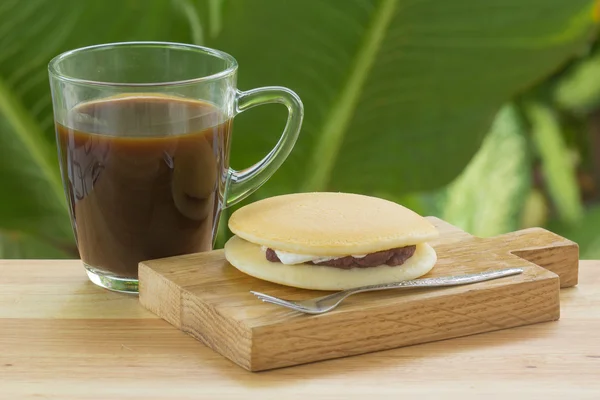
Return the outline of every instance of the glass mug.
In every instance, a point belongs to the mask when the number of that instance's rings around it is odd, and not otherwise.
[[[136,293],[138,289],[137,268],[140,261],[211,250],[214,244],[221,210],[242,200],[266,182],[285,160],[295,144],[303,120],[303,104],[295,93],[284,87],[264,87],[243,92],[236,89],[237,61],[225,52],[194,45],[156,42],[131,42],[98,45],[69,51],[54,58],[48,63],[61,174],[78,249],[89,278],[93,283],[111,290]],[[237,114],[258,105],[279,102],[288,108],[288,119],[282,135],[275,147],[258,163],[240,172],[229,168],[232,119]]]

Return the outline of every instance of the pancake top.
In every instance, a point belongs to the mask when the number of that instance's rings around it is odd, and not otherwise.
[[[250,242],[279,250],[302,254],[333,256],[358,255],[425,242],[436,237],[438,233],[434,226],[427,220],[411,210],[400,205],[380,198],[348,193],[319,192],[317,193],[301,193],[277,196],[258,201],[243,207],[233,213],[229,220],[229,227],[234,234]]]

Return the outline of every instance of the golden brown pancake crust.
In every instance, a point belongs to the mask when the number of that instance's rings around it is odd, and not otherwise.
[[[316,193],[301,193],[271,197],[248,205],[234,212],[229,220],[229,228],[238,236],[253,243],[288,252],[321,256],[346,256],[350,254],[369,254],[384,250],[422,243],[437,237],[439,233],[430,222],[413,211],[398,204],[382,199],[363,195],[343,193],[320,192]]]

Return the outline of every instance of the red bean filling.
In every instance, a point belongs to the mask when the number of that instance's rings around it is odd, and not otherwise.
[[[362,258],[357,258],[350,256],[343,257],[327,261],[319,262],[310,261],[305,263],[306,264],[329,266],[343,269],[376,267],[381,265],[396,266],[401,265],[413,255],[416,249],[415,245],[381,251],[369,254]],[[274,250],[268,248],[266,251],[266,259],[271,262],[281,262]]]

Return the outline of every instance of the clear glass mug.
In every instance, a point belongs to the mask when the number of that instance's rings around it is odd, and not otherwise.
[[[238,64],[233,57],[223,52],[195,45],[157,42],[129,42],[98,45],[66,52],[51,60],[49,67],[59,159],[64,187],[79,252],[90,280],[98,285],[112,290],[135,293],[138,289],[137,268],[140,261],[210,250],[213,246],[221,210],[242,200],[266,182],[285,160],[296,142],[303,120],[303,104],[295,93],[284,87],[264,87],[243,92],[236,88]],[[287,124],[277,144],[263,159],[248,169],[237,171],[229,167],[232,118],[237,114],[258,105],[278,102],[288,108]]]

